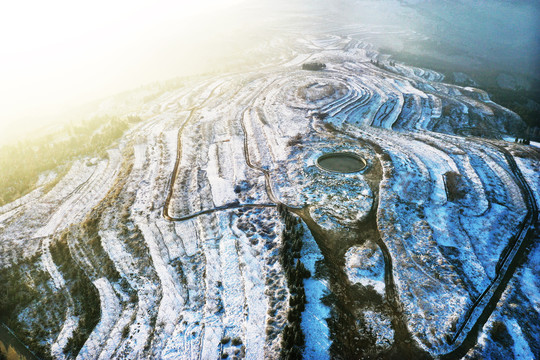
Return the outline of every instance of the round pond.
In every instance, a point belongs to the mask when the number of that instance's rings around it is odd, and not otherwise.
[[[353,153],[347,152],[338,152],[321,155],[317,160],[317,166],[324,170],[333,172],[344,173],[351,173],[360,171],[364,169],[367,165],[365,160],[361,157]]]

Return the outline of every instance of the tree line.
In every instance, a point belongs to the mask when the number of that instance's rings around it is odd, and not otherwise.
[[[34,140],[21,141],[14,145],[7,145],[0,148],[0,206],[15,200],[33,190],[38,182],[40,174],[52,170],[59,169],[77,157],[91,155],[106,156],[105,150],[127,130],[131,124],[141,121],[138,116],[130,116],[123,118],[104,116],[94,118],[84,121],[77,125],[66,125],[60,132],[50,135],[46,135]]]
[[[285,224],[282,235],[283,242],[279,254],[279,258],[285,273],[290,292],[289,303],[289,310],[287,314],[288,323],[283,330],[282,346],[280,358],[285,360],[302,359],[302,354],[305,344],[305,338],[301,328],[301,321],[302,313],[305,309],[306,299],[303,280],[311,276],[310,272],[305,267],[301,260],[302,239],[304,231],[301,221],[290,213],[286,206],[282,204],[278,204],[278,211]]]

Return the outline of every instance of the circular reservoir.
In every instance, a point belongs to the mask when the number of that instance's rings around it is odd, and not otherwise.
[[[347,152],[338,152],[321,155],[317,160],[317,166],[324,170],[332,172],[343,173],[352,173],[360,171],[364,169],[367,164],[365,160],[361,157],[353,153]]]

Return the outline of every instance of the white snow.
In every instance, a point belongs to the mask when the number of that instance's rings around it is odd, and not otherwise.
[[[226,210],[172,223],[161,217],[170,184],[172,189],[171,216],[180,216],[238,201],[253,204],[270,202],[261,168],[269,170],[271,190],[288,206],[309,206],[311,216],[323,230],[342,231],[367,218],[378,199],[377,228],[392,257],[395,282],[412,337],[423,348],[436,356],[452,349],[443,339],[495,275],[495,264],[526,211],[523,196],[501,151],[490,141],[427,131],[440,125],[448,134],[456,131],[444,121],[464,122],[472,112],[493,116],[495,126],[498,116],[482,91],[443,84],[441,73],[398,64],[390,66],[386,57],[376,53],[371,46],[344,36],[311,36],[291,44],[286,41],[276,43],[282,53],[265,61],[265,68],[188,79],[181,89],[166,92],[141,107],[137,114],[147,119],[131,128],[108,152],[108,159],[82,158],[74,161],[66,175],[46,194],[39,188],[0,209],[0,256],[4,265],[41,250],[41,259],[55,290],[66,285],[49,252],[50,240],[61,230],[80,223],[96,205],[102,204],[104,228],[100,229],[101,245],[123,280],[138,294],[136,303],[122,284],[103,278],[93,279],[101,300],[101,319],[83,348],[78,358],[159,358],[172,359],[217,358],[238,348],[220,341],[225,337],[240,337],[248,359],[273,358],[279,354],[280,334],[271,341],[265,336],[277,287],[285,304],[288,293],[277,253],[279,227],[275,210]],[[307,301],[301,324],[306,336],[305,358],[328,359],[331,342],[326,319],[331,311],[319,301],[328,288],[327,279],[314,278],[316,262],[324,258],[306,227],[301,259],[313,276],[304,282]],[[344,269],[351,282],[373,287],[384,296],[384,263],[381,251],[370,242],[347,249]],[[112,190],[135,195],[126,220],[129,229],[139,228],[149,255],[143,267],[135,254],[130,253],[129,237],[122,233],[114,215],[126,204],[99,203]],[[352,151],[367,159],[368,168],[355,174],[329,174],[313,164],[323,152]],[[540,204],[540,169],[528,150],[507,145]],[[368,327],[377,335],[377,345],[387,347],[394,339],[387,317],[369,310],[363,313]],[[79,322],[68,303],[65,322],[52,346],[53,356],[62,357],[62,351]],[[515,321],[509,323],[516,357],[530,357],[533,350],[526,340],[525,328]],[[534,269],[523,269],[521,288],[538,312],[540,302]],[[444,174],[449,171],[459,173],[467,192],[460,200],[447,197]],[[73,257],[90,270],[95,266],[88,245],[79,240]],[[179,128],[186,123],[180,136],[182,154],[175,184],[168,183],[176,158]],[[300,65],[307,61],[321,61],[328,65],[324,71],[304,71]],[[450,116],[443,109],[448,96],[458,101]],[[117,177],[121,169],[134,165],[122,180]],[[362,27],[356,35],[361,38],[374,35]],[[244,153],[244,135],[252,167],[248,166]],[[377,182],[379,160],[383,164],[381,184]],[[372,59],[380,60],[385,70],[368,62]],[[52,180],[52,175],[42,174],[42,183]],[[328,131],[328,123],[338,127],[338,132]],[[277,312],[284,318],[286,305]],[[248,230],[238,225],[242,217]],[[122,156],[133,149],[133,158]],[[275,328],[283,329],[284,319]]]
[[[303,313],[301,326],[305,337],[305,348],[303,354],[304,358],[309,359],[330,359],[329,349],[331,344],[329,328],[326,320],[330,315],[330,310],[326,305],[322,304],[321,299],[328,290],[328,284],[326,279],[315,279],[315,265],[317,261],[324,261],[317,244],[305,224],[304,229],[303,244],[301,252],[301,261],[310,272],[312,277],[304,280],[304,286],[307,302]]]
[[[509,324],[508,328],[509,332],[512,337],[514,344],[513,349],[514,347],[514,353],[517,359],[523,360],[534,359],[535,357],[531,350],[527,341],[524,337],[522,333],[522,327],[518,324],[517,320],[513,318],[509,320]]]
[[[346,265],[346,271],[351,283],[359,283],[365,286],[373,286],[377,292],[384,296],[385,292],[384,273],[384,259],[382,253],[378,247],[374,246],[355,246],[350,248],[345,255]]]
[[[118,299],[115,294],[114,290],[108,280],[104,278],[99,278],[93,282],[98,290],[100,296],[101,312],[101,317],[100,321],[82,348],[77,356],[77,359],[82,359],[93,358],[100,353],[103,345],[107,340],[110,331],[114,326],[120,313],[120,304]]]

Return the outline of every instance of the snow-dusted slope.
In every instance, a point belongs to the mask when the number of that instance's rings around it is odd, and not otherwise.
[[[50,331],[21,335],[35,337],[55,357],[69,356],[84,359],[135,358],[275,358],[303,353],[306,359],[371,355],[425,357],[492,351],[499,338],[490,328],[509,333],[516,345],[512,355],[536,353],[537,328],[524,326],[521,316],[538,317],[538,307],[535,298],[534,261],[527,263],[515,279],[512,275],[535,236],[531,229],[537,219],[539,152],[533,149],[496,139],[523,126],[518,116],[490,101],[482,91],[445,84],[441,74],[383,60],[369,46],[346,37],[308,38],[288,45],[292,58],[261,69],[194,80],[146,104],[139,115],[147,120],[131,128],[103,160],[76,161],[61,181],[46,195],[38,190],[0,209],[0,264],[8,272],[19,267],[22,259],[38,255],[35,267],[51,280],[41,287],[30,277],[21,280],[40,293],[66,292],[60,321],[35,312],[36,304],[31,301],[17,319],[32,332],[33,317],[51,322]],[[367,160],[363,171],[344,174],[325,171],[316,164],[319,156],[332,152],[350,152]],[[80,297],[80,283],[65,264],[80,268],[88,291]],[[497,314],[499,325],[487,320],[505,288],[500,306],[508,310]],[[514,310],[512,295],[533,309],[528,315]],[[325,63],[325,68],[317,71],[301,69],[305,61]],[[85,315],[90,307],[99,311],[94,325]],[[479,328],[483,335],[475,346]]]

